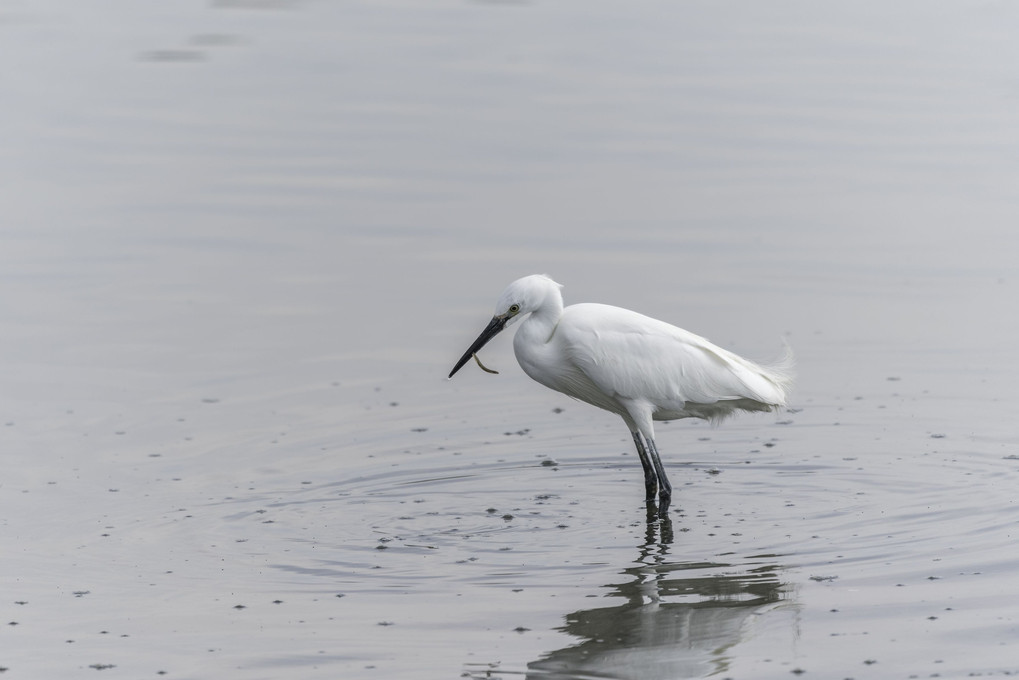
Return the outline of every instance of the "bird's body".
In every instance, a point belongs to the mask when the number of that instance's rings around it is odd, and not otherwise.
[[[549,388],[622,416],[632,434],[644,468],[648,500],[653,501],[657,492],[663,508],[667,507],[672,493],[654,442],[653,421],[697,417],[717,422],[738,411],[770,411],[785,405],[792,379],[790,357],[778,365],[767,367],[755,364],[688,331],[629,310],[604,304],[585,303],[564,307],[559,285],[546,276],[534,275],[513,281],[500,298],[493,320],[450,373],[450,377],[494,335],[521,316],[528,315],[514,337],[514,352],[526,375]]]

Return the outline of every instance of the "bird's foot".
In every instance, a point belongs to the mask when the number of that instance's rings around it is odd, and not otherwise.
[[[660,521],[669,521],[668,512],[670,505],[670,501],[667,497],[664,499],[651,498],[646,501],[647,515],[647,519],[648,523]]]
[[[658,484],[656,478],[653,477],[649,479],[645,478],[646,500],[648,502],[654,502],[658,495]]]
[[[660,492],[658,498],[658,513],[661,517],[666,515],[671,504],[671,493],[667,492],[664,487]]]

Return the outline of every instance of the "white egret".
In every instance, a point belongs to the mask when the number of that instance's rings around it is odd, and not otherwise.
[[[643,467],[647,502],[653,502],[658,496],[660,513],[667,509],[673,493],[655,442],[653,421],[695,417],[717,422],[738,411],[772,411],[785,405],[792,382],[792,357],[789,351],[781,362],[768,366],[758,365],[685,330],[629,310],[603,304],[585,303],[564,307],[559,284],[545,275],[530,275],[512,282],[498,299],[494,317],[451,370],[450,378],[500,331],[525,317],[512,342],[518,363],[528,376],[549,388],[621,416],[631,433]]]

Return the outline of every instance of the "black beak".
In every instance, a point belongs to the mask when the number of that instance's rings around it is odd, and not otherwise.
[[[506,326],[507,318],[501,318],[497,316],[493,318],[490,322],[455,365],[448,376],[450,378],[477,352]]]

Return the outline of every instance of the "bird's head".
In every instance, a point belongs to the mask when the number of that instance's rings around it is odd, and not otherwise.
[[[450,378],[477,352],[490,340],[505,328],[511,325],[524,316],[540,308],[552,293],[557,296],[561,307],[560,285],[545,275],[530,275],[516,280],[509,285],[500,296],[495,309],[495,314],[487,326],[455,365],[449,375]]]
[[[516,280],[509,285],[500,296],[496,306],[494,319],[505,319],[504,327],[508,327],[527,314],[533,312],[543,305],[551,293],[561,298],[559,291],[562,286],[545,275],[529,275]]]

